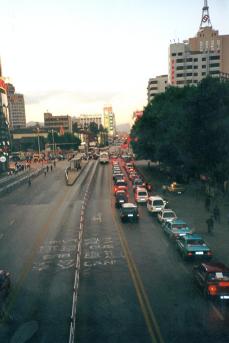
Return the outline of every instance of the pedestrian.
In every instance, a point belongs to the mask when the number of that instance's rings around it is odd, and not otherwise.
[[[44,170],[44,176],[46,176],[46,170]]]
[[[213,212],[214,218],[216,222],[220,223],[220,210],[217,204],[216,204],[213,210]]]
[[[207,225],[208,233],[212,233],[212,232],[214,228],[214,221],[212,216],[210,216],[206,221]]]
[[[211,201],[210,196],[207,196],[205,200],[205,207],[208,212],[210,209]]]
[[[28,181],[28,185],[30,188],[31,184],[31,180],[29,176]]]
[[[146,183],[146,187],[148,192],[150,193],[152,189],[152,187],[150,183]]]
[[[49,171],[49,167],[48,164],[46,168],[47,172]]]
[[[53,166],[51,164],[50,169],[52,173],[53,170]]]

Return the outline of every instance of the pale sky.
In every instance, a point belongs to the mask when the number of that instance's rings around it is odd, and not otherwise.
[[[168,73],[168,49],[170,41],[181,41],[195,35],[199,28],[204,0],[193,0],[187,1],[171,0],[40,0],[36,2],[29,0],[0,0],[0,21],[1,25],[0,44],[0,53],[4,78],[8,76],[18,92],[25,95],[27,121],[43,121],[43,113],[47,110],[55,115],[66,114],[77,116],[83,113],[102,113],[104,104],[112,104],[117,123],[129,122],[133,112],[138,109],[142,109],[147,103],[147,84],[149,78]],[[229,34],[229,0],[209,0],[210,16],[213,28],[219,30],[219,34]]]

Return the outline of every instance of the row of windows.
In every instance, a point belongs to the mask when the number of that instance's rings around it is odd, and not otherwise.
[[[178,66],[177,65],[176,70],[180,70],[193,69],[198,69],[198,66],[189,65],[187,66]],[[218,63],[212,63],[208,66],[211,68],[219,68],[220,66],[220,64]],[[202,69],[206,69],[207,66],[206,65],[202,65]]]
[[[181,59],[176,59],[177,64],[178,63],[191,62],[198,62],[198,58],[196,57],[197,58],[193,58],[189,57],[191,58]],[[214,56],[209,56],[209,59],[210,61],[215,60],[220,60],[220,55],[212,55]],[[206,57],[202,57],[202,61],[206,61]]]
[[[185,73],[187,74],[183,73],[181,74],[176,74],[176,77],[187,77],[194,76],[198,76],[198,73]]]

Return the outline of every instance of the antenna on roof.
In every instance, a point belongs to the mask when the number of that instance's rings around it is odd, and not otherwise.
[[[204,28],[205,27],[212,27],[210,18],[208,2],[207,0],[204,0],[204,7],[202,9],[202,16],[200,25],[200,29]]]

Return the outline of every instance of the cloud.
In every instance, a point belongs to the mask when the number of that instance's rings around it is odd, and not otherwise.
[[[69,91],[58,89],[60,90],[55,90],[43,92],[38,92],[25,95],[25,101],[27,105],[37,105],[42,103],[46,103],[55,99],[59,102],[62,99],[64,99],[64,102],[68,101],[72,103],[73,102],[88,104],[96,103],[100,102],[107,103],[111,103],[113,99],[117,97],[121,93],[114,91],[88,91],[90,92],[82,91]]]

